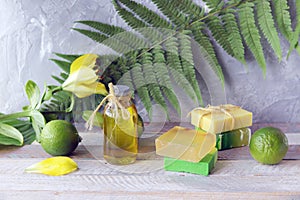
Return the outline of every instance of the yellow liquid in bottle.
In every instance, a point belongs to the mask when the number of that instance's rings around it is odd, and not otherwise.
[[[104,114],[104,128],[103,126],[104,134],[104,158],[108,163],[118,165],[124,165],[132,163],[136,161],[136,157],[138,152],[138,146],[137,123],[137,112],[134,104],[126,108],[130,114],[130,118],[126,120],[121,117],[121,111],[118,119],[114,118],[108,114]]]

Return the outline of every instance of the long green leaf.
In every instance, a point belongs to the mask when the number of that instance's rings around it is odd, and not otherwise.
[[[238,25],[237,20],[234,14],[235,11],[233,9],[229,9],[225,12],[220,13],[220,16],[222,20],[222,24],[224,24],[224,27],[227,34],[227,37],[225,37],[228,41],[230,44],[233,54],[234,57],[241,62],[241,63],[246,64],[245,57],[244,59],[245,54],[244,47]]]
[[[171,24],[166,20],[162,18],[157,14],[153,11],[142,5],[130,0],[118,0],[125,5],[135,13],[142,19],[147,23],[154,27],[167,28],[172,28]]]
[[[82,55],[78,55],[72,54],[73,55],[69,54],[64,54],[58,53],[54,53],[55,55],[59,57],[69,61],[69,62],[73,62],[75,60],[79,57]],[[69,72],[69,69],[68,70]]]
[[[262,31],[262,32],[270,44],[279,60],[280,62],[282,58],[282,54],[280,45],[280,41],[278,36],[277,31],[274,25],[274,22],[273,17],[271,13],[271,9],[270,4],[268,0],[260,0],[256,5],[258,22],[259,26]]]
[[[240,26],[241,32],[246,43],[249,48],[250,49],[261,68],[263,72],[263,75],[266,76],[266,64],[263,51],[262,44],[261,46],[259,31],[255,24],[254,11],[253,6],[254,8],[254,4],[249,2],[242,4],[239,8],[239,13],[238,11],[240,22]]]
[[[297,16],[296,27],[294,32],[293,33],[292,38],[290,44],[289,52],[288,53],[287,58],[289,57],[293,49],[294,51],[295,47],[299,54],[300,54],[299,38],[300,34],[300,2],[299,0],[295,2]]]
[[[69,62],[64,61],[55,59],[49,59],[52,61],[57,65],[64,71],[67,73],[71,72],[70,71],[70,69],[71,63]]]
[[[288,41],[290,41],[292,36],[291,17],[290,18],[289,8],[287,0],[273,0],[274,8],[274,15],[277,22],[278,27],[281,32],[285,37]]]
[[[26,83],[25,90],[25,91],[29,100],[30,104],[30,107],[33,109],[35,109],[38,105],[40,98],[40,92],[39,88],[36,83],[30,80]]]
[[[38,111],[36,110],[34,110],[30,112],[31,118],[32,126],[36,134],[36,139],[39,143],[40,141],[40,135],[43,127],[45,126],[46,122],[44,116]]]
[[[218,77],[222,84],[223,86],[224,84],[224,75],[221,67],[218,61],[215,50],[211,41],[208,35],[203,32],[203,23],[199,23],[201,22],[197,23],[196,23],[191,27],[192,33],[196,42],[198,42],[200,50],[204,57],[205,57],[215,73]]]
[[[12,126],[2,123],[0,123],[0,144],[5,145],[9,145],[22,146],[23,144],[23,137],[21,133],[15,128]]]

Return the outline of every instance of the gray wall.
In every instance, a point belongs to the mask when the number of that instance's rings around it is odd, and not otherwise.
[[[48,58],[53,57],[52,52],[73,53],[86,53],[94,50],[96,43],[71,30],[74,21],[86,19],[95,20],[125,27],[126,25],[115,12],[110,0],[47,0],[43,1],[37,0],[0,0],[0,54],[1,58],[0,89],[0,112],[8,113],[18,111],[27,103],[23,88],[28,78],[36,81],[42,89],[44,83],[55,83],[49,75],[56,74],[60,71]],[[288,61],[284,59],[280,64],[276,61],[268,45],[265,45],[266,58],[268,63],[267,75],[264,80],[260,69],[251,56],[247,56],[248,66],[243,66],[220,50],[226,78],[226,85],[224,90],[214,78],[207,76],[203,80],[209,84],[208,90],[204,90],[204,98],[207,103],[217,104],[226,102],[239,105],[254,112],[254,122],[286,122],[293,123],[300,122],[300,69],[298,65],[300,58],[294,51]],[[178,88],[183,109],[183,115],[195,106],[179,92]],[[285,53],[288,48],[286,41],[282,40],[282,45]],[[141,0],[142,4],[153,6],[150,2]],[[161,113],[157,111],[155,116],[161,117]],[[171,117],[175,121],[179,118]],[[182,120],[187,120],[184,116]]]

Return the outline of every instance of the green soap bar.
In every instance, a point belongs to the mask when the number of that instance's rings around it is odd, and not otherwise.
[[[214,167],[217,160],[218,155],[218,151],[215,147],[211,152],[206,155],[202,160],[197,163],[185,161],[167,157],[164,158],[164,168],[166,171],[185,172],[203,175],[208,176],[211,171]]]
[[[251,130],[248,128],[240,128],[242,129],[238,129],[222,133],[220,133],[216,134],[216,147],[218,150],[222,150],[239,147],[246,146],[248,145],[250,140],[251,134]],[[200,129],[196,127],[196,130]]]

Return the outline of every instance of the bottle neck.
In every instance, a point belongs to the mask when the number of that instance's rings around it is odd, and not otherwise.
[[[132,103],[131,100],[131,95],[126,95],[128,96],[124,96],[116,97],[120,104],[125,108],[126,108],[130,107]]]

